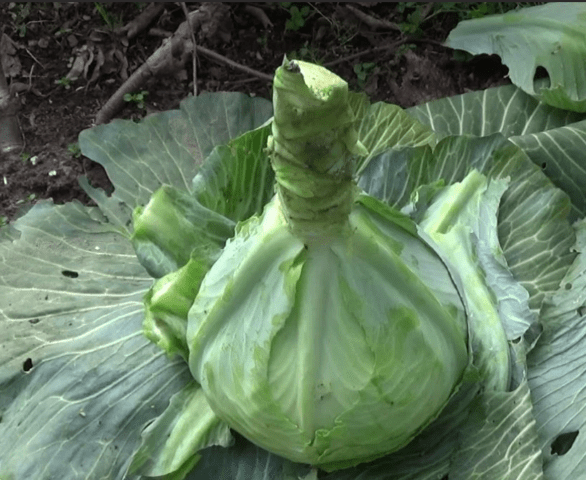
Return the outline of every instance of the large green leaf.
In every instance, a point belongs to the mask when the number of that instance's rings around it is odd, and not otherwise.
[[[132,238],[139,260],[154,277],[160,277],[145,298],[147,313],[143,327],[146,335],[170,354],[179,353],[187,359],[187,346],[185,338],[188,311],[198,293],[201,282],[209,269],[218,258],[227,240],[234,235],[235,221],[241,221],[261,212],[264,206],[274,195],[274,176],[265,150],[270,128],[269,124],[244,134],[225,145],[216,147],[193,180],[193,191],[189,193],[170,187],[162,187],[154,193],[146,207],[137,207],[134,216],[134,231]]]
[[[481,18],[463,21],[451,32],[446,41],[446,45],[455,49],[465,50],[474,54],[498,54],[509,68],[509,74],[513,83],[529,94],[534,95],[544,103],[568,110],[586,112],[586,5],[581,2],[554,2],[548,4]],[[538,66],[547,69],[551,85],[535,88],[534,78]]]
[[[95,209],[72,203],[61,206],[41,202],[15,223],[12,234],[0,242],[0,321],[2,332],[0,339],[0,477],[15,480],[61,478],[75,479],[122,478],[145,425],[163,411],[171,395],[192,378],[183,362],[171,361],[142,335],[143,297],[152,280],[138,262],[129,240],[114,230]]]
[[[504,194],[499,209],[499,237],[507,263],[516,278],[530,293],[530,308],[537,313],[545,296],[556,291],[573,257],[569,249],[574,243],[574,234],[567,220],[570,204],[566,195],[552,184],[538,167],[532,164],[522,150],[508,142],[499,134],[485,137],[458,136],[445,138],[433,149],[429,146],[389,151],[373,159],[366,167],[359,181],[359,186],[368,193],[398,208],[403,208],[409,203],[412,193],[419,187],[443,180],[446,185],[463,180],[472,167],[495,178],[512,178],[510,187]]]
[[[569,112],[548,106],[534,99],[514,86],[503,86],[433,101],[410,109],[407,111],[424,124],[429,125],[440,138],[450,135],[464,135],[487,136],[496,133],[501,133],[526,153],[534,164],[540,167],[553,183],[568,194],[572,203],[571,220],[586,216],[586,196],[581,186],[586,184],[586,149],[586,115]]]
[[[382,102],[378,102],[356,113],[360,119],[357,128],[359,139],[368,151],[368,155],[361,160],[360,164],[364,166],[375,156],[391,148],[397,148],[430,144],[435,143],[435,135],[431,129],[408,114],[398,106]]]
[[[529,389],[525,380],[518,388],[511,392],[488,392],[476,398],[472,405],[470,419],[462,430],[460,439],[462,446],[453,461],[449,478],[455,480],[543,480],[543,475],[541,453],[538,447],[535,419],[532,414],[532,407]]]
[[[586,402],[586,392],[584,388],[586,373],[584,354],[586,350],[586,260],[586,223],[582,220],[575,225],[578,239],[576,249],[579,253],[563,281],[561,290],[544,306],[542,318],[544,325],[544,331],[535,348],[528,355],[529,381],[545,467],[546,478],[553,480],[573,480],[583,477],[586,467],[586,413],[584,409]]]
[[[507,137],[533,134],[565,126],[584,119],[586,115],[556,108],[542,103],[513,85],[505,85],[431,101],[405,110],[422,123],[430,127],[439,138],[451,135],[460,135],[469,134],[477,136],[485,136],[500,133]]]
[[[564,190],[571,200],[572,213],[570,217],[574,220],[582,218],[586,215],[586,191],[584,187],[586,183],[586,119],[569,125],[529,135],[524,135],[512,137],[511,141],[523,149],[532,161],[543,169],[544,173],[551,179],[553,183]]]
[[[212,447],[202,452],[202,458],[186,478],[186,480],[206,480],[215,479],[238,480],[317,480],[308,465],[296,464],[264,450],[235,433],[235,444],[229,448],[217,447]]]
[[[271,114],[270,102],[237,94],[217,94],[184,101],[181,111],[162,112],[138,124],[122,120],[84,132],[79,140],[84,154],[104,165],[116,189],[112,197],[82,182],[101,209],[84,207],[75,202],[60,206],[40,202],[22,218],[1,230],[0,246],[0,330],[0,478],[13,480],[61,478],[74,479],[133,479],[137,476],[125,474],[141,440],[141,431],[167,408],[173,395],[194,382],[182,358],[171,359],[143,335],[142,324],[145,315],[143,299],[153,280],[138,260],[129,238],[131,209],[149,200],[151,193],[164,184],[186,195],[203,160],[214,147],[264,123]],[[149,464],[175,468],[183,456],[169,462],[169,452],[149,446]],[[173,420],[176,403],[163,418]]]
[[[234,442],[228,426],[215,415],[209,405],[202,390],[194,380],[184,386],[185,387],[172,397],[168,409],[143,431],[143,443],[135,455],[129,469],[130,474],[139,474],[149,477],[159,477],[167,474],[167,480],[182,480],[202,456],[195,453],[210,446],[219,445],[226,447],[231,446]]]
[[[236,222],[244,220],[255,214],[260,214],[266,204],[274,194],[274,174],[266,150],[268,138],[271,132],[271,126],[269,122],[261,127],[244,134],[227,144],[215,148],[193,180],[192,190],[195,197],[202,205]]]
[[[148,202],[153,192],[162,185],[170,185],[190,192],[193,178],[214,147],[225,144],[230,140],[263,124],[272,114],[272,103],[262,98],[251,98],[243,94],[225,92],[217,94],[205,93],[197,97],[191,97],[181,102],[181,109],[168,111],[149,116],[139,123],[125,120],[118,120],[83,131],[80,135],[79,142],[83,154],[103,165],[116,189],[113,195],[114,199],[125,204],[132,209]]]

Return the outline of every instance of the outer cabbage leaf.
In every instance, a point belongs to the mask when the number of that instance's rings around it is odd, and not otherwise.
[[[509,68],[511,81],[529,94],[534,95],[543,102],[556,107],[579,112],[586,112],[586,12],[586,6],[581,2],[556,2],[478,19],[462,21],[451,33],[445,43],[448,47],[467,51],[474,54],[498,54]],[[534,87],[534,78],[537,67],[542,67],[546,69],[550,79],[550,85],[539,88]]]
[[[194,453],[214,445],[225,447],[231,446],[234,442],[228,426],[220,420],[212,411],[200,387],[196,382],[192,381],[171,398],[169,407],[151,424],[143,432],[143,442],[140,449],[136,453],[129,468],[129,474],[139,474],[149,477],[159,477],[165,475],[167,480],[176,479],[181,480],[190,472],[202,456]]]
[[[377,102],[364,111],[357,113],[359,122],[357,126],[358,139],[368,151],[367,155],[360,160],[359,165],[367,164],[373,157],[391,148],[398,148],[430,144],[434,144],[436,140],[434,132],[428,127],[411,116],[398,106],[382,102]]]
[[[538,101],[514,86],[508,85],[433,101],[406,110],[423,123],[430,126],[439,138],[451,135],[463,135],[488,136],[498,132],[509,138],[511,142],[520,147],[529,157],[550,179],[570,197],[572,204],[571,220],[586,216],[586,197],[581,186],[586,184],[586,168],[584,168],[584,146],[586,142],[586,114],[569,112],[552,107]]]
[[[553,183],[564,191],[570,197],[572,210],[570,219],[575,220],[586,216],[586,193],[583,187],[586,183],[586,119],[566,126],[530,135],[512,137],[510,140],[521,148],[535,164],[541,167],[544,172]]]
[[[439,138],[451,135],[463,135],[488,136],[499,132],[507,137],[535,134],[574,123],[586,118],[585,114],[573,112],[553,107],[541,102],[514,85],[505,85],[431,101],[423,104],[408,108],[407,112],[425,125],[429,126]]]
[[[267,139],[271,131],[271,126],[268,122],[262,127],[244,134],[223,146],[216,147],[193,180],[192,185],[193,195],[203,206],[220,214],[235,222],[242,221],[256,214],[260,214],[265,206],[274,194],[274,173],[270,165],[266,150]]]
[[[204,451],[201,459],[185,479],[190,480],[231,479],[238,480],[317,480],[316,471],[311,469],[308,465],[294,463],[261,448],[250,442],[239,435],[235,434],[235,442],[233,446],[227,448],[221,447],[212,447]]]
[[[0,477],[21,480],[35,478],[59,478],[82,479],[105,478],[122,479],[140,439],[141,428],[164,410],[171,395],[189,381],[190,375],[183,362],[171,361],[141,334],[141,324],[144,314],[142,298],[152,281],[137,260],[130,242],[107,223],[96,208],[87,208],[75,203],[57,206],[41,202],[15,223],[11,238],[0,241],[0,294],[2,335],[0,342]]]
[[[566,218],[569,212],[570,203],[566,195],[552,184],[538,167],[532,164],[521,150],[497,134],[489,137],[449,137],[444,139],[433,149],[428,146],[387,152],[373,159],[365,169],[358,183],[367,193],[401,209],[410,203],[412,194],[421,186],[432,185],[441,180],[446,184],[461,181],[470,170],[476,169],[492,178],[511,178],[510,187],[504,194],[499,207],[498,236],[508,265],[514,276],[530,294],[529,306],[534,312],[538,312],[545,296],[555,292],[574,256],[569,250],[576,240],[573,231]]]
[[[195,249],[195,258],[206,271],[221,251],[227,239],[233,235],[235,223],[217,212],[204,207],[189,193],[164,185],[154,193],[146,207],[137,207],[134,212],[134,231],[131,237],[137,256],[150,275],[156,278],[175,271],[189,262]]]
[[[272,108],[270,102],[261,98],[252,99],[244,94],[223,92],[216,94],[205,93],[197,97],[191,97],[183,101],[179,110],[166,111],[149,116],[139,123],[125,120],[118,120],[83,131],[80,135],[79,142],[83,154],[104,166],[109,177],[116,188],[111,199],[129,206],[128,221],[133,208],[147,203],[154,191],[162,185],[168,185],[190,192],[193,179],[205,159],[216,146],[224,144],[242,134],[259,126],[271,116]]]
[[[530,386],[545,467],[546,478],[558,480],[572,480],[581,477],[586,469],[586,415],[584,408],[586,401],[586,392],[584,388],[584,380],[586,376],[586,365],[584,359],[586,348],[586,261],[584,253],[586,249],[586,222],[582,220],[575,224],[578,240],[575,248],[579,253],[563,281],[559,292],[550,299],[544,307],[542,318],[544,330],[536,346],[528,355],[528,381]]]
[[[466,306],[475,365],[479,370],[486,390],[504,391],[509,388],[511,376],[511,365],[506,328],[514,331],[515,336],[523,335],[534,320],[528,308],[528,293],[511,278],[498,244],[496,225],[498,204],[508,182],[499,180],[488,183],[484,176],[474,170],[461,182],[453,184],[441,191],[427,209],[418,225],[419,234],[438,252],[448,267]]]
[[[125,473],[139,444],[141,430],[166,409],[171,396],[193,380],[181,358],[171,360],[143,336],[141,326],[144,316],[143,297],[153,281],[137,259],[129,237],[131,208],[146,200],[161,183],[189,192],[193,176],[214,146],[262,124],[270,115],[270,102],[237,94],[203,95],[182,103],[182,110],[155,115],[141,123],[119,121],[82,133],[80,143],[83,153],[104,164],[116,189],[112,197],[82,181],[83,185],[102,210],[73,203],[57,207],[42,202],[14,224],[1,230],[0,320],[4,334],[0,342],[0,477],[15,480],[34,478],[137,478]],[[160,451],[150,436],[143,445],[161,466],[168,452]],[[165,419],[173,424],[174,408],[165,413]]]
[[[154,277],[160,277],[147,295],[145,301],[147,308],[144,329],[146,335],[170,354],[180,353],[187,360],[187,345],[185,339],[188,312],[198,292],[202,279],[221,253],[226,241],[234,235],[235,220],[239,221],[261,212],[264,205],[274,194],[274,175],[265,151],[270,124],[237,137],[227,145],[217,147],[208,158],[193,182],[193,192],[189,193],[169,187],[162,187],[154,193],[147,206],[135,208],[133,243],[140,261]]]
[[[471,406],[471,416],[461,433],[460,441],[462,445],[452,463],[449,478],[456,480],[540,480],[544,479],[541,454],[537,439],[536,423],[532,413],[532,404],[527,382],[523,381],[513,392],[487,392],[476,398]]]

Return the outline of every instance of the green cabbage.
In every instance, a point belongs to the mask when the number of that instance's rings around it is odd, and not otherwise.
[[[368,153],[358,140],[345,82],[323,68],[306,63],[285,61],[275,76],[274,119],[268,145],[277,183],[277,194],[260,215],[242,221],[205,277],[188,315],[187,338],[190,371],[202,387],[213,410],[226,423],[259,446],[292,460],[333,470],[373,459],[404,446],[439,414],[463,380],[469,361],[466,309],[447,267],[433,249],[418,236],[416,225],[406,215],[359,191],[352,178],[358,156]]]

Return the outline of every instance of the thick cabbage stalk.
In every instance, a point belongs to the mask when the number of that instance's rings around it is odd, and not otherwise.
[[[276,73],[274,95],[275,114],[269,148],[277,182],[277,194],[261,214],[237,225],[236,232],[206,275],[188,315],[187,339],[190,371],[202,387],[213,410],[226,423],[259,446],[297,462],[313,464],[331,470],[370,460],[404,446],[437,416],[460,384],[469,361],[465,310],[445,264],[417,234],[416,227],[408,217],[373,198],[360,193],[351,178],[356,156],[366,153],[357,138],[347,100],[347,83],[323,68],[303,62],[286,62]]]

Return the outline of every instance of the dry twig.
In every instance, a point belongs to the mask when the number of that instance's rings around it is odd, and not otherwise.
[[[267,81],[272,82],[273,76],[256,70],[246,66],[238,63],[226,57],[204,47],[198,46],[197,47],[198,52],[202,53],[220,62],[228,65],[234,68],[255,76],[263,80]]]
[[[186,18],[186,20],[189,26],[193,46],[192,51],[192,58],[193,64],[192,68],[193,84],[193,95],[197,97],[197,45],[195,37],[194,28],[192,23],[190,19],[189,13],[185,2],[181,2],[181,5]]]
[[[395,49],[400,46],[408,42],[408,39],[401,39],[397,41],[390,44],[377,46],[370,49],[361,51],[333,61],[325,63],[323,66],[327,68],[358,58],[365,55],[380,51],[391,50]]]
[[[400,27],[396,24],[392,22],[382,19],[375,18],[368,14],[362,11],[357,8],[350,5],[345,5],[345,8],[351,12],[360,20],[374,30],[389,30],[401,31]]]
[[[245,11],[257,19],[263,26],[266,29],[273,27],[273,24],[266,14],[261,8],[249,5],[246,5],[244,8]]]

